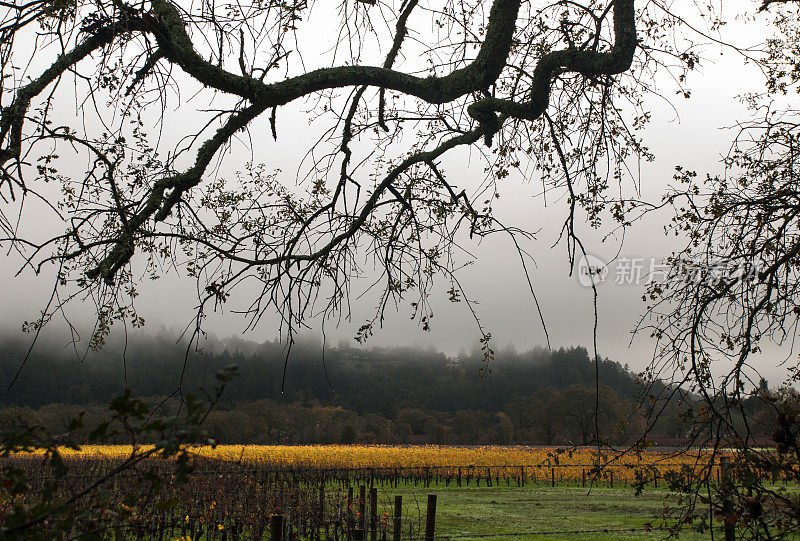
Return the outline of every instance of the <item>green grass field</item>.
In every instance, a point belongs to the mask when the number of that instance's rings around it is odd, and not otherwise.
[[[436,536],[452,536],[465,539],[524,539],[547,540],[601,539],[605,540],[628,539],[661,539],[667,534],[662,531],[644,531],[644,525],[649,522],[655,524],[665,503],[675,504],[675,497],[662,490],[649,490],[637,497],[630,487],[588,489],[574,486],[543,486],[509,487],[504,484],[493,487],[449,487],[432,485],[428,488],[417,486],[379,487],[379,497],[382,502],[379,512],[389,511],[395,495],[402,495],[404,520],[403,537],[408,540],[410,523],[415,528],[413,538],[423,537],[427,494],[437,494]],[[685,530],[680,534],[680,539],[709,539],[710,535]],[[528,532],[542,532],[537,535],[494,535],[499,534],[522,534]],[[625,529],[641,529],[636,532],[618,532]],[[594,530],[586,533],[573,533],[578,530]],[[543,535],[544,532],[565,532]]]

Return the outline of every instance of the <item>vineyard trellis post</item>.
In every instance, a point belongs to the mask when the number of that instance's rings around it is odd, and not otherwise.
[[[366,538],[365,534],[366,524],[365,520],[366,510],[366,485],[359,485],[358,518],[356,536],[357,539],[362,540]]]
[[[283,525],[283,518],[280,514],[275,514],[270,517],[270,541],[282,541]]]
[[[425,541],[434,541],[435,535],[435,520],[437,496],[436,494],[429,494],[427,499],[426,520],[426,524]]]
[[[720,459],[719,475],[721,480],[720,485],[722,504],[722,515],[724,527],[724,535],[725,541],[735,541],[735,523],[730,518],[733,513],[733,504],[731,499],[732,483],[729,468],[729,457],[723,455]]]
[[[402,533],[402,495],[396,495],[394,503],[394,514],[393,521],[394,519],[393,541],[400,541]]]
[[[354,528],[353,513],[353,487],[349,485],[348,489],[347,504],[346,526],[346,530],[348,538],[351,536],[351,533]]]
[[[320,539],[321,537],[321,532],[323,525],[325,522],[325,477],[324,473],[320,476],[319,491],[319,517],[317,527],[317,538]]]
[[[370,523],[370,537],[371,541],[377,541],[378,507],[378,496],[376,487],[370,487]]]

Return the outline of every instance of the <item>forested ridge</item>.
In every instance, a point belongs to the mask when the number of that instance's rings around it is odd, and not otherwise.
[[[82,357],[71,348],[52,344],[38,344],[10,389],[30,344],[21,338],[8,338],[0,342],[0,429],[30,417],[56,431],[83,411],[87,420],[102,421],[109,401],[126,389],[171,413],[178,407],[177,388],[183,374],[183,393],[202,396],[216,385],[214,375],[225,366],[237,364],[239,376],[229,383],[216,410],[207,419],[207,429],[223,441],[245,443],[409,442],[458,443],[583,443],[594,437],[595,369],[600,373],[602,436],[621,442],[643,427],[644,418],[631,415],[641,393],[634,374],[617,362],[601,358],[596,367],[585,348],[573,347],[550,351],[540,347],[519,353],[512,347],[502,348],[488,367],[479,348],[450,357],[430,347],[353,348],[343,343],[333,346],[308,338],[297,341],[289,351],[279,342],[252,343],[236,339],[209,340],[205,348],[186,353],[186,345],[175,341],[166,334],[132,337],[126,344],[114,343]]]
[[[203,397],[216,386],[215,374],[224,367],[237,364],[239,376],[228,384],[216,409],[207,417],[207,429],[222,441],[234,443],[494,443],[585,444],[593,440],[598,427],[602,439],[615,443],[631,442],[649,425],[651,438],[672,444],[690,437],[702,414],[695,399],[685,393],[664,393],[665,387],[657,381],[645,390],[627,367],[609,359],[599,359],[596,366],[586,348],[532,349],[519,353],[512,347],[499,348],[495,359],[487,366],[480,348],[449,356],[430,347],[355,348],[343,343],[323,346],[321,339],[299,339],[288,352],[282,343],[209,339],[202,350],[189,349],[165,334],[133,336],[126,344],[111,342],[102,350],[81,356],[65,345],[37,344],[13,386],[9,388],[31,344],[20,337],[0,341],[0,429],[33,417],[57,432],[84,411],[87,421],[101,422],[108,413],[108,403],[126,388],[171,415],[179,410],[178,386],[183,373],[182,393]],[[669,397],[657,421],[651,423],[642,405],[660,395]],[[744,405],[755,415],[764,407],[754,398]],[[599,416],[596,424],[596,369],[599,374]]]
[[[230,384],[223,397],[223,403],[263,399],[285,402],[314,401],[353,410],[359,413],[376,413],[393,418],[399,408],[410,405],[430,410],[454,412],[466,408],[495,412],[503,410],[514,396],[526,395],[545,387],[565,388],[574,384],[595,385],[595,367],[586,349],[581,347],[562,348],[552,351],[536,348],[520,353],[509,347],[501,349],[487,371],[480,373],[484,358],[479,350],[450,357],[432,348],[399,347],[367,349],[328,345],[324,350],[320,341],[305,339],[294,344],[288,356],[284,345],[272,342],[258,344],[239,340],[212,341],[205,349],[189,353],[182,387],[189,393],[213,386],[215,372],[227,365],[237,364],[240,376]],[[114,344],[81,360],[72,349],[50,345],[36,348],[12,388],[8,388],[29,346],[23,339],[7,339],[0,343],[0,406],[39,406],[52,403],[106,403],[127,386],[140,396],[161,396],[171,394],[179,383],[187,347],[161,335],[132,339],[127,345],[123,362],[122,344]],[[640,391],[631,372],[616,362],[603,358],[599,363],[600,382],[611,388],[623,399],[634,399]]]

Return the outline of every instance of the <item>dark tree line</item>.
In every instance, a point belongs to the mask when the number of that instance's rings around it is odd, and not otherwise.
[[[651,423],[650,438],[663,443],[678,443],[691,438],[704,419],[696,396],[674,392],[656,420],[648,417],[636,376],[617,362],[599,359],[600,386],[599,417],[595,424],[595,366],[586,349],[577,347],[549,351],[540,347],[521,353],[509,347],[499,352],[490,373],[482,375],[483,355],[479,349],[450,357],[433,349],[405,347],[364,349],[342,346],[325,348],[324,367],[321,343],[306,339],[294,345],[284,371],[286,352],[280,344],[233,341],[212,344],[204,351],[193,352],[187,359],[183,388],[199,394],[215,385],[211,375],[227,365],[236,364],[242,376],[228,383],[228,389],[206,421],[207,430],[225,443],[523,443],[553,445],[585,445],[595,440],[597,428],[601,440],[619,445],[636,440]],[[106,403],[127,385],[154,406],[162,403],[166,414],[173,414],[180,404],[176,397],[169,398],[179,378],[185,346],[163,337],[138,338],[128,345],[124,365],[117,346],[113,345],[81,362],[69,351],[49,346],[34,354],[11,390],[6,387],[27,351],[26,343],[7,340],[0,349],[0,372],[4,380],[0,404],[0,425],[8,427],[21,418],[33,416],[56,432],[82,411],[99,423],[107,413]],[[745,406],[755,416],[765,404],[755,397]],[[758,433],[769,434],[768,421]],[[764,381],[762,395],[769,392]]]
[[[575,384],[594,385],[595,367],[586,349],[578,347],[548,351],[542,348],[519,353],[510,348],[500,351],[490,373],[482,376],[483,356],[480,351],[462,352],[453,359],[436,350],[405,347],[366,350],[344,347],[327,347],[323,357],[321,343],[301,340],[292,348],[287,364],[285,348],[277,343],[230,342],[189,354],[182,386],[189,393],[213,385],[213,374],[226,365],[236,364],[242,376],[229,384],[223,403],[267,399],[285,403],[317,401],[350,409],[360,414],[376,413],[392,418],[404,407],[417,407],[427,410],[450,412],[471,408],[495,413],[505,409],[514,396],[527,395],[544,387],[564,388]],[[71,350],[49,347],[34,353],[12,388],[8,387],[27,351],[27,343],[7,340],[0,346],[0,405],[39,406],[54,403],[105,403],[125,388],[131,388],[138,396],[163,396],[173,393],[181,375],[185,346],[167,338],[149,337],[128,343],[125,364],[118,348],[113,345],[80,361]],[[610,359],[600,359],[599,366],[601,383],[610,387],[623,399],[634,399],[639,391],[633,373]]]

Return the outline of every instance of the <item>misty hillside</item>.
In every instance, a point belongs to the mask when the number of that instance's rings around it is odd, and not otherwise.
[[[286,351],[281,344],[269,342],[259,344],[237,340],[209,344],[203,351],[190,353],[184,376],[184,390],[192,392],[213,386],[215,372],[228,364],[238,364],[240,375],[226,390],[222,401],[229,403],[262,399],[284,402],[312,402],[341,406],[359,413],[372,412],[393,418],[399,407],[411,406],[446,412],[469,408],[494,412],[502,410],[514,395],[526,395],[545,387],[563,388],[580,383],[592,386],[595,380],[595,368],[586,349],[579,347],[549,351],[540,347],[520,354],[509,348],[501,351],[490,365],[491,372],[483,377],[479,374],[483,359],[478,350],[451,358],[435,350],[404,347],[366,349],[343,347],[326,347],[324,354],[320,343],[308,340],[293,345],[284,373]],[[38,406],[54,403],[105,403],[125,387],[126,371],[128,385],[138,396],[163,396],[172,393],[180,380],[186,348],[163,335],[138,339],[128,344],[123,364],[121,346],[110,345],[80,362],[73,350],[60,347],[38,345],[12,389],[7,389],[30,344],[22,339],[4,339],[0,344],[0,406]],[[599,362],[600,380],[624,399],[634,398],[637,391],[634,376],[618,363],[606,359]]]

